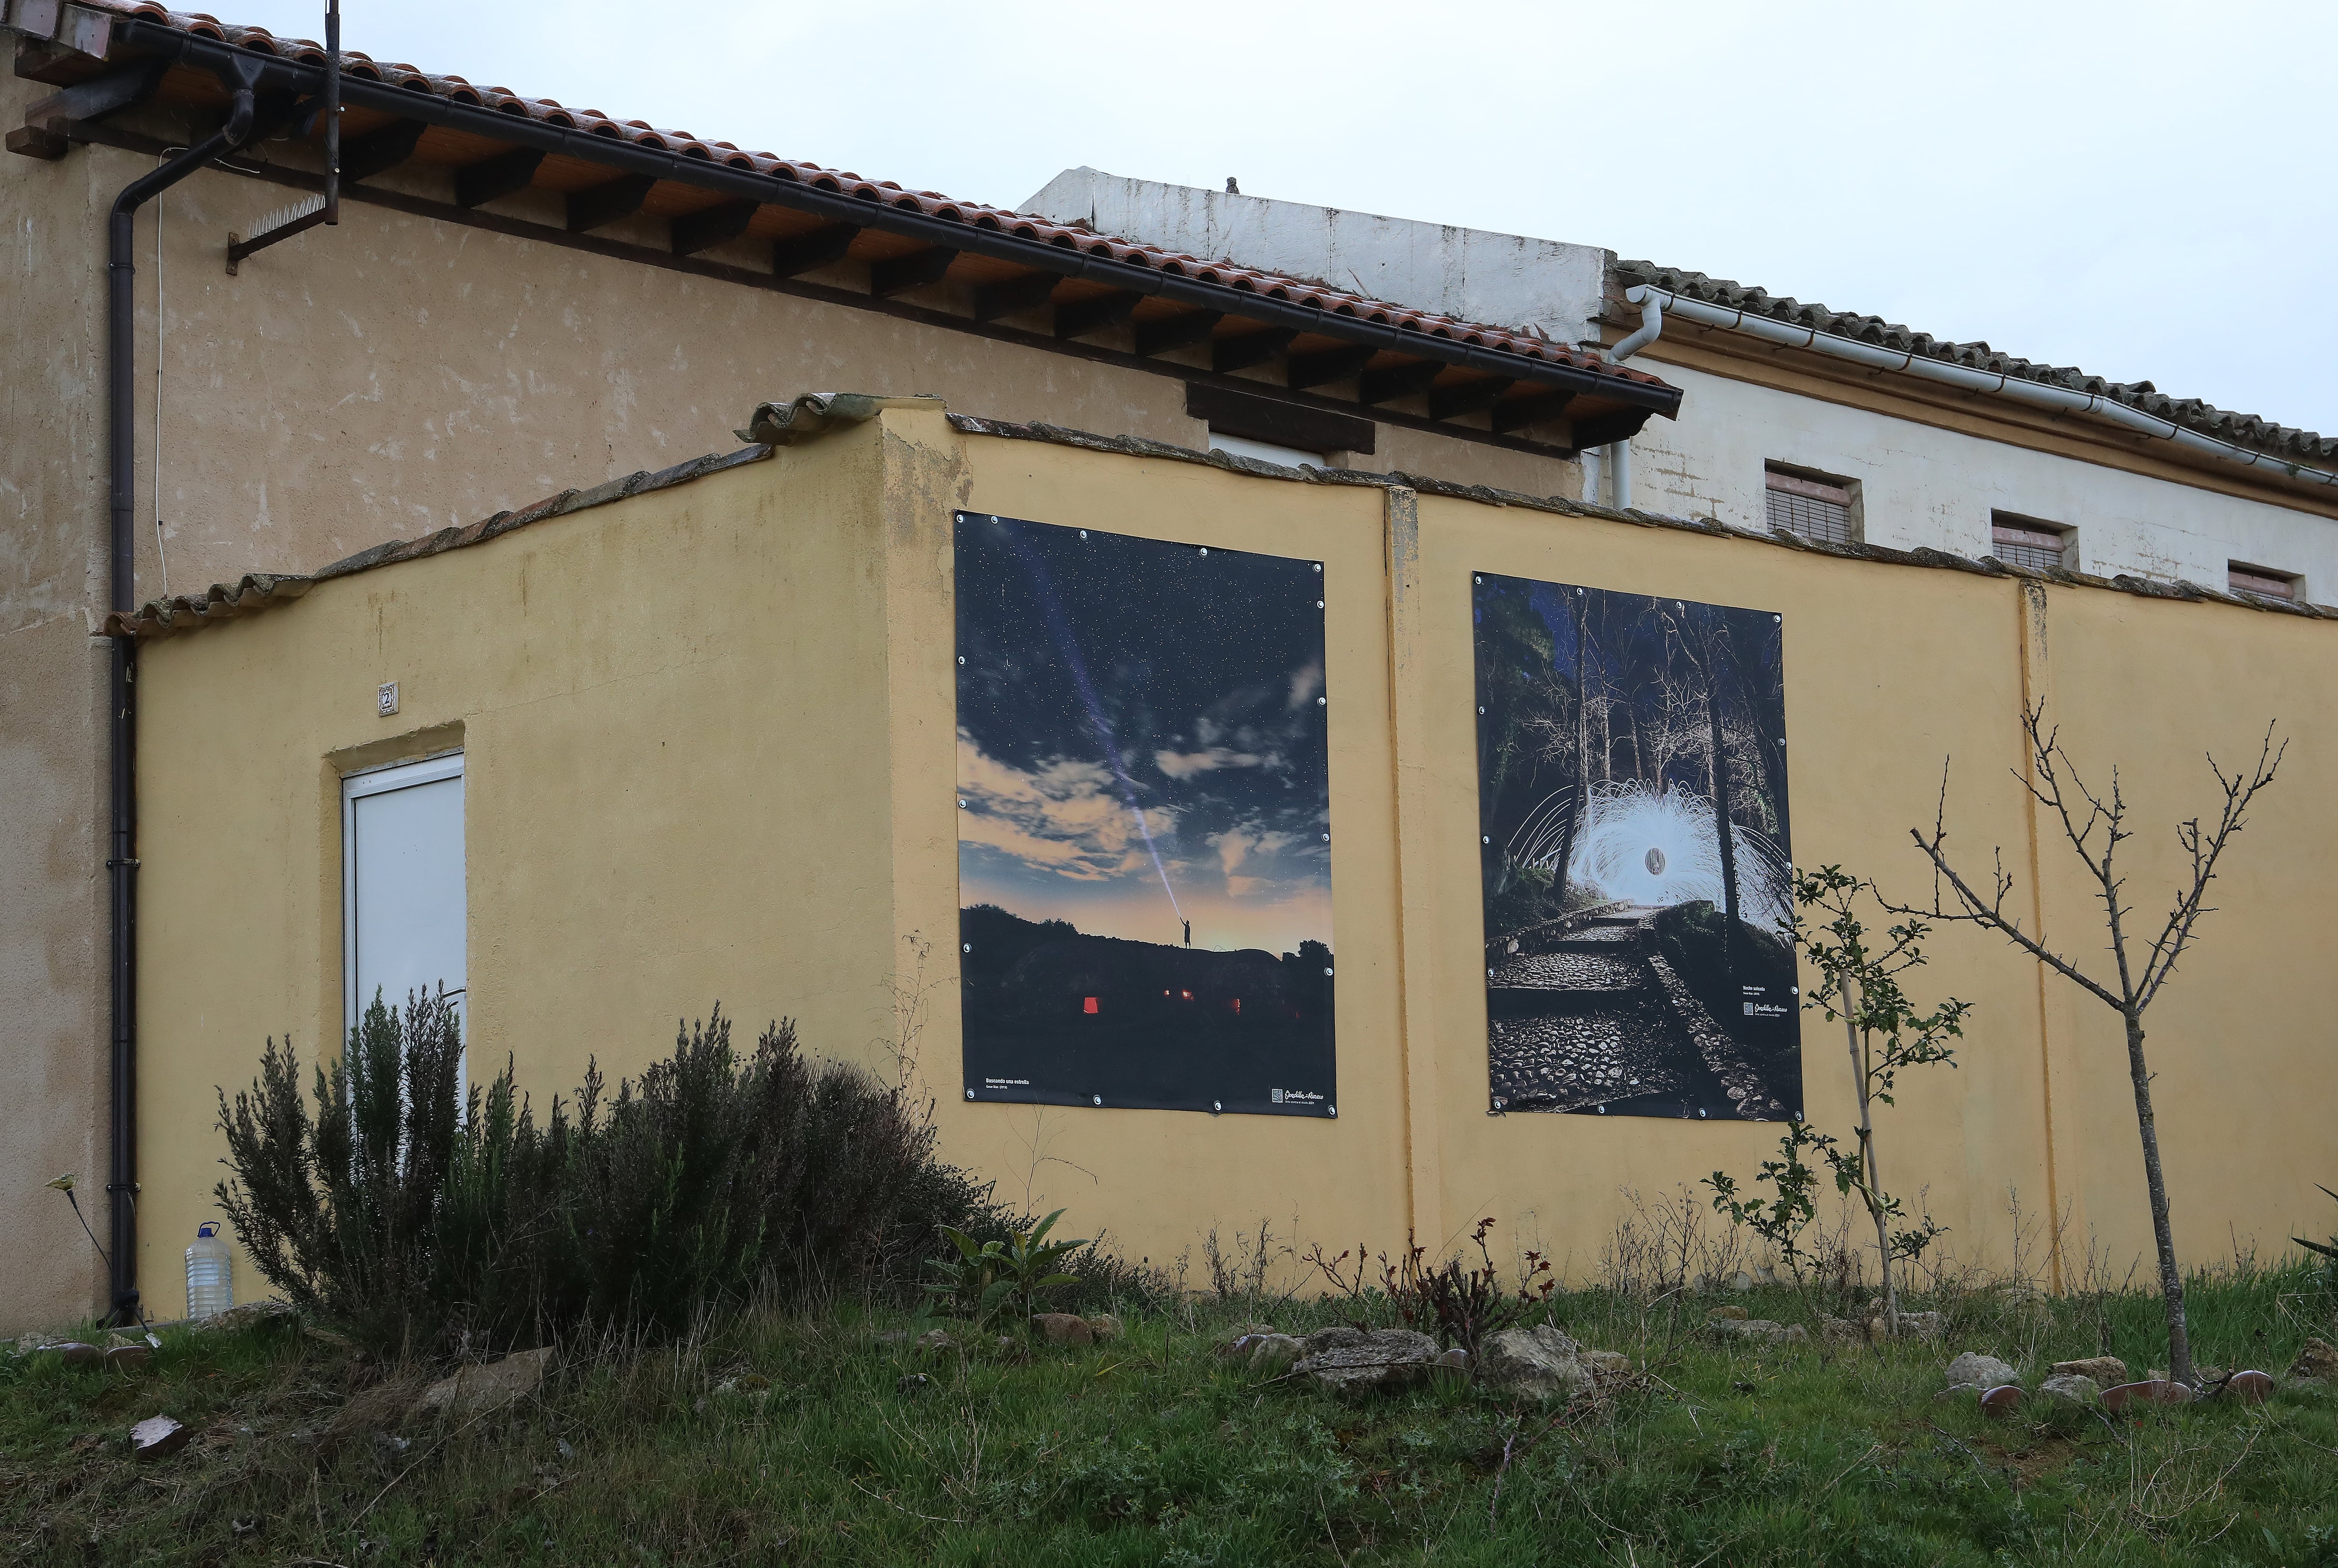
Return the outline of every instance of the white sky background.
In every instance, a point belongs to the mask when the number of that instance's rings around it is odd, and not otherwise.
[[[1246,193],[1591,244],[2107,376],[2337,434],[2338,211],[2328,185],[2338,5],[2154,1],[1930,5],[1683,0],[1657,8],[1602,5],[1108,6],[1008,0],[951,7],[574,0],[345,0],[345,44],[380,57],[970,200],[1017,205],[1066,166],[1220,188],[1233,174]],[[226,19],[321,37],[322,0],[215,0]]]

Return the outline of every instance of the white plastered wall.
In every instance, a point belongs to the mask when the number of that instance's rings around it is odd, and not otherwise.
[[[1853,479],[1861,484],[1866,542],[1898,548],[1930,547],[1973,558],[1989,553],[1992,510],[2049,521],[2076,529],[2078,570],[2189,582],[2222,590],[2233,560],[2303,574],[2304,596],[2321,603],[2338,598],[2338,521],[1704,373],[1649,356],[1635,362],[1684,388],[1681,418],[1652,420],[1633,441],[1633,504],[1645,510],[1759,526],[1764,522],[1763,464],[1773,461]]]

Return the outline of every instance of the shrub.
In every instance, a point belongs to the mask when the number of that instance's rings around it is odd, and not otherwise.
[[[566,1328],[614,1327],[673,1336],[706,1310],[738,1302],[761,1287],[790,1296],[854,1287],[906,1295],[945,1225],[987,1231],[1000,1225],[987,1188],[936,1157],[931,1121],[906,1094],[847,1064],[806,1060],[790,1021],[772,1024],[742,1060],[718,1007],[705,1023],[679,1029],[673,1054],[610,1092],[595,1061],[575,1095],[574,1117],[557,1097],[540,1126],[507,1065],[485,1090],[460,1091],[460,1021],[447,999],[414,995],[402,1014],[376,998],[332,1069],[315,1071],[310,1118],[291,1048],[270,1040],[252,1089],[219,1101],[232,1175],[216,1192],[263,1275],[294,1304],[347,1321],[375,1343],[427,1349],[531,1344]]]

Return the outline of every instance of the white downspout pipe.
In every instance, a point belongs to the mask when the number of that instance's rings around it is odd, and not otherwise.
[[[1660,322],[1665,309],[1699,325],[1739,332],[1781,346],[1805,348],[1878,369],[1893,371],[1975,392],[2000,396],[2054,410],[2090,415],[2195,452],[2246,466],[2272,469],[2295,480],[2338,487],[2338,473],[2307,466],[2188,429],[2102,395],[2080,392],[1999,373],[1982,371],[1906,351],[1893,350],[1733,309],[1692,299],[1643,284],[1625,290],[1626,302],[1643,307],[1644,319]],[[1616,347],[1615,359],[1653,339],[1655,333],[1645,326]]]
[[[1609,363],[1621,363],[1655,340],[1663,331],[1665,306],[1669,296],[1659,290],[1638,289],[1627,292],[1626,299],[1642,307],[1642,326],[1606,351]],[[1632,504],[1629,438],[1610,444],[1606,450],[1610,505],[1616,510],[1630,510]]]

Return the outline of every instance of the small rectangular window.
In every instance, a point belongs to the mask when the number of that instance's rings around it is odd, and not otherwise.
[[[1848,545],[1858,542],[1859,533],[1856,482],[1790,470],[1774,464],[1765,466],[1766,518],[1770,527],[1822,543]]]
[[[2228,587],[2230,591],[2295,602],[2300,597],[2298,578],[2295,574],[2235,562],[2228,564]]]
[[[2030,570],[2049,571],[2075,568],[2071,530],[2063,525],[2003,513],[1992,513],[1992,554],[2000,562]]]
[[[408,992],[440,989],[460,997],[467,990],[463,757],[459,753],[347,776],[342,782],[345,1015],[352,1028],[378,993],[386,1003],[403,1009]]]

